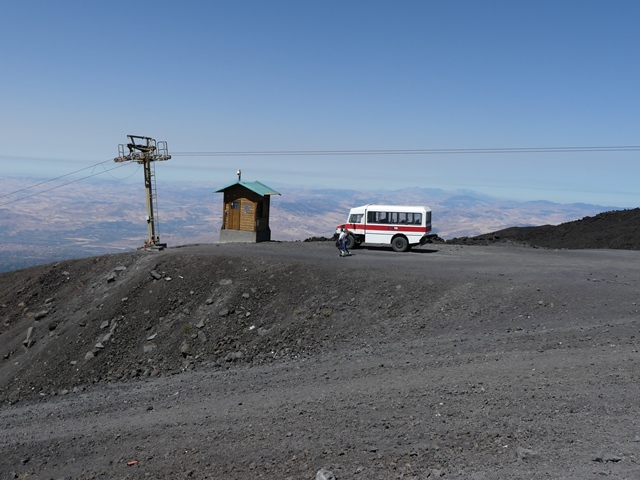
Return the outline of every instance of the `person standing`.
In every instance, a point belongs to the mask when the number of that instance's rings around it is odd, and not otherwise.
[[[347,240],[349,231],[345,228],[347,227],[342,227],[338,238],[338,242],[340,243],[341,256],[347,256],[351,255],[347,247]]]
[[[339,251],[339,256],[344,256],[344,250],[343,252],[342,242],[337,238],[335,244]]]

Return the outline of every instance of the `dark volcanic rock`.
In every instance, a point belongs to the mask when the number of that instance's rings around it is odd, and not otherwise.
[[[493,243],[502,242],[522,243],[539,247],[567,249],[615,249],[640,250],[640,208],[635,209],[605,212],[592,217],[587,217],[555,226],[551,225],[524,227],[513,227],[473,237],[463,237],[451,239],[446,243],[464,245],[488,245]]]

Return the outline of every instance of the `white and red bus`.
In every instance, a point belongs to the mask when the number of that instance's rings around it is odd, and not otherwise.
[[[336,226],[336,233],[339,234],[342,228],[346,228],[349,232],[347,239],[347,249],[358,247],[363,243],[390,244],[395,251],[402,252],[410,250],[412,246],[425,244],[431,236],[431,211],[430,207],[418,206],[379,205],[369,204],[363,206],[351,208],[346,224]]]

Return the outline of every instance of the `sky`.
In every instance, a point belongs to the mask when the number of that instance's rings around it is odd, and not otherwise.
[[[257,180],[275,188],[294,187],[383,190],[411,187],[473,190],[501,198],[595,204],[631,208],[640,207],[640,140],[637,135],[640,116],[640,3],[636,0],[450,0],[344,0],[128,1],[25,0],[3,2],[0,20],[0,100],[0,175],[52,178],[101,163],[114,180],[137,175],[136,166],[111,164],[130,133],[167,142],[172,160],[156,163],[157,180],[210,182],[215,189],[235,181],[238,168],[244,180]],[[589,147],[638,147],[625,151],[588,149]],[[552,151],[559,147],[580,147],[582,151]]]

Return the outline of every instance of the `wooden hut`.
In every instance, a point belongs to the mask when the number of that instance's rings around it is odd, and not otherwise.
[[[220,242],[238,242],[253,243],[271,240],[271,233],[269,225],[270,195],[280,195],[280,193],[258,181],[250,182],[239,181],[217,190],[214,193],[223,193],[223,216],[220,234]]]

